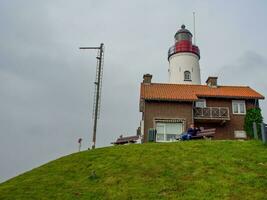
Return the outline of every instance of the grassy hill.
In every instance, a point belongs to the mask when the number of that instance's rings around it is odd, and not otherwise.
[[[10,180],[0,184],[0,200],[18,200],[23,199],[27,200],[80,199],[261,199],[259,200],[267,199],[267,147],[256,141],[247,141],[243,142],[235,141],[192,141],[186,142],[157,144],[153,143],[140,145],[134,145],[110,147],[77,153],[58,159],[21,175]]]

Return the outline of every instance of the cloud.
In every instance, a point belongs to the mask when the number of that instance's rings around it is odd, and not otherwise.
[[[221,84],[236,85],[244,85],[249,86],[263,95],[266,96],[267,92],[267,81],[266,77],[267,71],[266,65],[267,67],[267,58],[262,55],[256,52],[252,51],[247,51],[235,61],[231,64],[227,64],[217,71],[217,74],[219,77]],[[267,118],[267,108],[266,104],[262,102],[261,106],[263,111],[263,115],[266,120]]]
[[[172,1],[94,1],[82,0],[76,1],[50,0],[42,1],[30,0],[22,1],[16,0],[12,1],[0,0],[1,25],[0,50],[0,155],[1,160],[0,171],[0,181],[4,180],[26,170],[30,169],[55,158],[77,151],[78,147],[77,142],[78,137],[83,137],[83,150],[90,145],[92,133],[92,114],[96,58],[96,51],[78,51],[79,46],[99,45],[103,41],[105,45],[105,58],[101,110],[97,136],[97,146],[107,146],[121,134],[134,134],[141,118],[138,108],[139,89],[143,74],[148,73],[153,74],[153,82],[166,82],[168,73],[167,49],[173,44],[173,35],[183,22],[192,31],[192,10],[197,12],[197,22],[198,44],[201,50],[201,67],[205,75],[221,66],[225,66],[225,75],[219,77],[223,82],[237,84],[248,84],[266,94],[266,89],[261,82],[266,80],[264,75],[266,62],[264,55],[257,57],[258,51],[245,56],[235,62],[231,62],[235,56],[232,52],[244,53],[242,49],[261,49],[264,53],[266,49],[265,44],[258,42],[249,42],[248,37],[255,33],[254,29],[249,29],[242,23],[248,20],[258,27],[257,37],[253,37],[258,41],[265,37],[267,29],[262,25],[266,17],[257,17],[256,13],[266,16],[265,6],[255,6],[255,2],[249,3],[242,2],[242,11],[239,2],[228,4],[209,1],[204,3],[193,0],[188,2]],[[237,36],[242,43],[231,46],[231,52],[219,47],[227,47],[226,40],[230,44],[235,44]],[[252,14],[247,16],[246,8]],[[253,71],[247,73],[253,64]],[[233,66],[236,76],[232,75]],[[256,79],[252,74],[256,72]]]

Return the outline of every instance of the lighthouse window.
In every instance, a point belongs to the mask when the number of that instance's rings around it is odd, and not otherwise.
[[[187,81],[191,81],[191,75],[190,71],[185,71],[184,74],[184,80]]]
[[[182,40],[186,40],[191,41],[191,36],[187,33],[179,33],[178,35],[177,33],[176,39],[178,42]]]

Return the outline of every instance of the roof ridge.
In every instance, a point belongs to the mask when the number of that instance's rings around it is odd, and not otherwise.
[[[187,86],[206,86],[206,85],[192,84],[183,84],[169,83],[152,83],[149,85],[174,85]]]
[[[161,83],[151,83],[149,84],[145,83],[141,83],[141,87],[140,94],[142,98],[153,99],[164,99],[175,100],[196,99],[200,96],[212,97],[229,98],[245,98],[249,99],[253,98],[260,99],[264,99],[265,97],[255,90],[248,86],[233,86],[231,85],[219,86],[216,88],[212,88],[206,85],[179,84]]]
[[[145,84],[148,85],[168,85],[183,86],[189,86],[191,87],[194,86],[192,87],[197,86],[207,87],[209,86],[202,84],[204,85],[200,84],[184,84],[168,83],[151,83],[149,84]],[[237,87],[250,88],[250,86],[242,85],[218,85],[218,87]],[[141,84],[143,84],[142,82]]]
[[[250,88],[249,86],[243,85],[219,85],[217,86],[228,87],[237,87]]]

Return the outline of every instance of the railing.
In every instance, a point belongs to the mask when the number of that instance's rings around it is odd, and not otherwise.
[[[193,108],[193,113],[194,119],[215,119],[230,120],[229,112],[229,108],[227,107],[206,107],[202,108],[198,107],[194,107],[196,108]]]
[[[184,45],[180,44],[176,44],[169,48],[168,53],[168,58],[174,54],[176,53],[183,52],[191,52],[199,56],[197,57],[200,57],[200,51],[198,47],[194,45],[190,45],[186,44]]]

